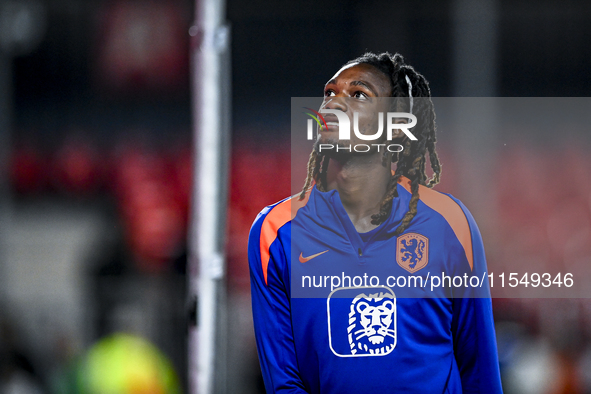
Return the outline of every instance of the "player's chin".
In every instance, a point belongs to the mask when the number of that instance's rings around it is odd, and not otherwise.
[[[320,144],[327,145],[337,146],[341,147],[348,146],[350,145],[350,141],[340,141],[338,138],[338,133],[334,134],[336,135],[331,135],[331,133],[321,133],[318,138],[315,144],[315,147],[318,148]]]
[[[339,157],[343,158],[347,157],[360,156],[360,157],[372,155],[379,151],[378,147],[374,145],[370,145],[363,143],[358,143],[356,144],[349,140],[327,139],[318,139],[314,145],[314,149],[316,153],[324,155],[328,157],[335,158]],[[382,146],[381,149],[385,149]]]

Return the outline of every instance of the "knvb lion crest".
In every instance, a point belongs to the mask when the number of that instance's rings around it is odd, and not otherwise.
[[[397,244],[396,259],[398,264],[408,272],[413,273],[425,267],[428,262],[428,238],[422,235],[415,233],[408,233],[400,236],[397,240]]]
[[[347,329],[349,342],[352,355],[385,355],[390,353],[396,345],[395,318],[396,318],[395,309],[395,300],[394,296],[385,292],[381,292],[367,295],[363,293],[355,297],[350,307],[349,320],[350,323]]]
[[[385,356],[391,353],[397,345],[397,334],[396,321],[397,317],[396,297],[393,291],[385,286],[362,286],[337,288],[327,297],[328,336],[330,349],[337,357],[362,357]]]

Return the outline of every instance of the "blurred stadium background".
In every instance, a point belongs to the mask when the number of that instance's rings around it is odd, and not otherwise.
[[[190,29],[196,4],[190,0],[1,0],[0,7],[0,393],[141,393],[188,392],[188,360],[187,236],[192,185]],[[590,89],[591,4],[587,1],[463,0],[390,1],[228,0],[226,4],[231,31],[232,136],[226,244],[226,320],[224,334],[225,393],[264,393],[256,356],[250,311],[247,245],[248,228],[260,209],[289,195],[295,180],[290,180],[290,97],[321,96],[323,83],[346,61],[366,51],[398,51],[429,80],[435,97],[586,97]],[[457,195],[471,209],[483,233],[489,264],[498,271],[520,266],[547,272],[564,272],[591,265],[591,136],[588,119],[553,130],[523,128],[517,121],[498,132],[490,126],[476,131],[450,127],[439,134],[444,182],[436,189]],[[505,298],[500,293],[494,302],[501,367],[506,393],[591,393],[591,300],[584,298],[549,299]],[[127,371],[136,378],[114,377],[112,371]]]

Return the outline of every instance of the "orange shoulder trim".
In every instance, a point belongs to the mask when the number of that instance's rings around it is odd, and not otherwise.
[[[272,208],[265,218],[261,227],[260,244],[260,252],[263,275],[265,280],[265,284],[267,284],[267,279],[268,265],[270,258],[270,247],[277,237],[277,233],[280,228],[295,217],[299,209],[306,205],[308,201],[310,191],[309,189],[304,199],[300,201],[298,196],[294,196],[278,204]]]
[[[419,192],[420,200],[426,205],[437,212],[441,214],[451,227],[459,241],[463,247],[471,270],[473,269],[473,256],[471,235],[468,221],[461,207],[452,199],[448,196],[425,186],[419,184]],[[399,182],[407,191],[411,192],[411,183],[409,179],[405,177],[401,177]]]

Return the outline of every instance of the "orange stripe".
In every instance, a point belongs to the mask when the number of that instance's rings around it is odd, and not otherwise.
[[[451,227],[459,241],[463,247],[471,270],[473,269],[473,257],[471,233],[467,219],[463,211],[459,205],[447,195],[440,193],[420,184],[419,191],[420,200],[432,209],[441,214]],[[401,177],[399,182],[407,191],[411,192],[411,181],[405,177]]]
[[[299,195],[291,198],[280,203],[274,207],[265,218],[261,227],[260,246],[260,251],[262,267],[265,283],[267,285],[267,277],[268,265],[270,257],[270,253],[269,249],[271,245],[277,237],[278,230],[289,221],[293,219],[299,209],[306,205],[310,193],[310,189],[303,200],[299,201]]]

